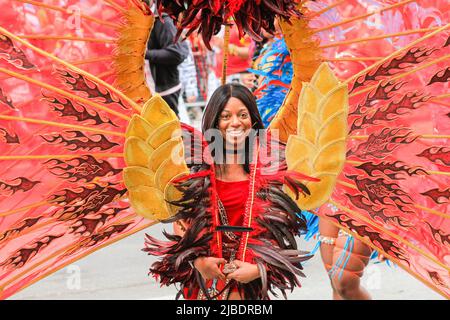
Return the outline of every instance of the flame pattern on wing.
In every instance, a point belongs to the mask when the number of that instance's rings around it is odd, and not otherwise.
[[[31,227],[41,220],[41,216],[36,218],[29,218],[22,221],[20,221],[10,229],[7,230],[0,234],[0,242],[7,239],[11,236],[18,234],[19,234],[24,230]]]
[[[439,188],[435,188],[422,193],[421,194],[431,198],[432,200],[438,204],[444,203],[448,203],[450,199],[450,188],[448,188],[444,190],[440,190]],[[443,198],[443,200],[439,200],[442,198]]]
[[[32,64],[23,51],[15,46],[13,42],[8,36],[0,34],[0,58],[4,59],[16,67],[22,69],[32,69],[37,67],[33,64]]]
[[[421,94],[415,92],[411,93],[407,93],[402,96],[399,101],[390,101],[387,106],[382,106],[378,105],[377,108],[373,108],[365,113],[360,115],[363,116],[354,120],[350,128],[350,132],[361,129],[365,128],[371,125],[375,125],[384,122],[384,123],[392,121],[420,107],[422,102],[426,102],[427,98]]]
[[[110,141],[105,135],[101,134],[95,134],[90,137],[80,131],[74,130],[69,130],[71,131],[66,131],[60,134],[50,134],[41,136],[45,141],[51,144],[61,144],[68,147],[66,148],[71,151],[79,150],[88,151],[98,149],[103,151],[108,150],[120,144]]]
[[[53,106],[54,111],[58,112],[61,117],[74,117],[77,122],[92,121],[96,125],[106,124],[107,123],[113,126],[118,127],[109,119],[103,119],[97,111],[93,110],[89,111],[84,105],[78,104],[76,108],[71,100],[62,98],[52,97],[48,97],[43,95],[46,100]],[[81,110],[77,109],[80,108]]]
[[[441,163],[447,166],[450,166],[450,148],[444,147],[433,146],[424,150],[419,154],[416,155],[419,157],[423,157],[435,163]]]
[[[20,144],[20,140],[18,135],[16,134],[12,134],[7,131],[7,129],[3,128],[0,127],[0,132],[2,133],[6,143],[9,144]]]
[[[106,210],[96,213],[92,216],[78,219],[71,225],[69,232],[76,234],[79,234],[84,236],[88,235],[92,235],[96,229],[97,229],[101,226],[105,225],[106,221],[112,218],[120,212],[129,208],[127,207],[123,208],[110,208]]]
[[[402,86],[406,84],[405,82],[400,82],[388,81],[384,83],[380,81],[374,93],[369,96],[365,99],[363,103],[357,105],[354,111],[350,113],[350,116],[361,115],[368,112],[372,109],[375,109],[376,103],[384,101],[390,100],[395,93],[396,92],[401,89]]]
[[[41,183],[41,181],[33,181],[28,179],[24,177],[19,177],[15,179],[7,183],[8,182],[2,181],[0,179],[0,193],[4,195],[4,194],[8,194],[11,195],[19,191],[26,192],[32,189],[39,183]]]
[[[433,83],[440,82],[446,83],[446,82],[450,81],[450,67],[447,67],[447,68],[436,73],[430,80],[427,85],[432,85]]]
[[[359,225],[356,219],[351,218],[350,216],[341,212],[338,213],[327,215],[340,223],[339,224],[345,227],[349,230],[353,232],[362,237],[367,237],[373,243],[377,244],[384,252],[388,253],[405,262],[408,263],[406,256],[406,252],[393,241],[383,238],[382,234],[376,230],[372,230],[368,227],[364,225]]]
[[[12,100],[4,94],[2,88],[0,88],[0,102],[1,102],[6,105],[10,108],[12,109],[16,109],[13,104]]]
[[[437,49],[421,48],[413,48],[408,50],[404,55],[398,58],[394,58],[387,63],[381,65],[372,72],[367,73],[360,79],[356,80],[351,92],[365,85],[369,82],[377,80],[380,80],[380,78],[389,77],[414,66],[421,63]]]
[[[128,108],[122,101],[116,98],[113,98],[112,93],[108,90],[101,90],[99,86],[95,83],[86,79],[86,77],[82,75],[72,71],[57,69],[56,71],[66,85],[73,91],[86,94],[89,99],[97,99],[101,100],[105,104],[118,104],[124,109]]]
[[[13,253],[9,258],[4,261],[0,263],[0,266],[5,266],[14,268],[18,268],[22,267],[32,258],[36,255],[43,249],[51,244],[55,240],[63,236],[61,235],[47,235],[32,243],[30,246],[22,248]]]
[[[394,150],[401,146],[403,144],[410,144],[417,138],[413,136],[413,132],[408,129],[394,129],[384,128],[379,132],[370,134],[366,142],[359,143],[356,148],[352,149],[347,152],[347,157],[351,157],[353,156],[358,157],[362,159],[368,159],[372,157],[380,159],[384,158]]]
[[[121,172],[121,169],[114,169],[108,161],[97,159],[90,155],[86,155],[74,158],[67,160],[51,159],[45,162],[48,166],[48,170],[55,175],[73,182],[78,181],[90,182],[91,181],[98,177],[104,177],[110,175],[115,175]]]
[[[362,209],[370,213],[372,218],[376,219],[380,219],[384,223],[394,223],[402,227],[409,227],[413,226],[408,222],[408,220],[398,216],[394,215],[388,215],[387,213],[388,209],[382,206],[374,206],[369,198],[362,194],[357,194],[351,195],[346,193],[345,195],[354,206],[358,208]]]
[[[410,204],[412,200],[408,194],[401,189],[399,185],[395,183],[391,183],[383,178],[379,178],[375,179],[371,178],[360,178],[356,175],[347,175],[346,177],[354,181],[356,186],[359,191],[367,196],[370,201],[375,204],[386,205],[393,205],[397,206],[400,210],[404,210],[406,204]]]
[[[55,211],[53,215],[59,219],[67,221],[80,218],[92,213],[98,212],[103,206],[116,200],[125,194],[126,189],[121,189],[113,188],[114,184],[109,183],[104,185],[93,183],[92,186],[82,186],[80,193],[70,189],[66,189],[61,193],[52,195],[49,200],[49,202],[58,204],[63,207]]]
[[[414,168],[408,166],[404,164],[400,161],[389,162],[385,161],[377,162],[379,163],[369,161],[355,167],[355,168],[363,170],[367,176],[375,176],[374,172],[377,171],[394,180],[401,179],[401,174],[405,174],[411,177],[411,176],[421,174],[427,174],[426,171],[419,167]]]

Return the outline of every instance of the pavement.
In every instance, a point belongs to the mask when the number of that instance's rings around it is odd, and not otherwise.
[[[140,249],[144,247],[144,233],[162,238],[161,230],[172,227],[159,224],[131,236],[96,252],[75,263],[68,266],[12,296],[9,300],[109,300],[113,299],[130,300],[174,300],[177,291],[175,287],[162,287],[152,278],[147,275],[149,266],[156,260],[153,256],[148,256]],[[375,300],[444,300],[444,298],[411,276],[399,267],[390,267],[384,264],[370,264],[366,270],[361,282]],[[288,295],[289,300],[331,300],[331,287],[319,255],[315,255],[305,266],[304,274],[308,277],[301,279],[302,287],[298,288]],[[314,247],[315,241],[306,242],[299,240],[299,248],[310,250]]]

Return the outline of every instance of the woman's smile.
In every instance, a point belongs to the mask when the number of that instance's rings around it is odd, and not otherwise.
[[[243,143],[249,132],[252,127],[252,122],[249,111],[242,101],[232,96],[219,116],[219,129],[222,135],[227,143],[232,145],[235,147]]]
[[[245,134],[245,131],[242,129],[237,129],[239,130],[233,129],[228,129],[227,128],[226,133],[227,136],[238,137]]]

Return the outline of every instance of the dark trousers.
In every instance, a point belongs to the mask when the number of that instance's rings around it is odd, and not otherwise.
[[[162,97],[167,103],[177,116],[178,117],[179,117],[178,104],[180,94],[181,90],[180,90],[176,92]]]

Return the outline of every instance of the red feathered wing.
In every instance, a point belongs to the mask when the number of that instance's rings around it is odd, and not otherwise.
[[[319,30],[324,59],[330,62],[336,75],[349,84],[350,107],[348,120],[347,159],[330,200],[318,210],[319,215],[328,217],[339,226],[357,236],[372,247],[391,259],[418,279],[446,297],[450,296],[450,271],[449,158],[448,140],[450,131],[448,109],[449,69],[449,6],[437,1],[426,1],[416,5],[408,1],[396,2],[382,1],[374,8],[354,4],[350,1],[325,9],[322,16],[316,17],[310,24]],[[367,16],[369,11],[377,9],[379,13],[373,17]]]
[[[129,12],[139,12],[143,18],[150,15],[144,6],[137,2],[115,1],[68,2],[66,7],[59,7],[59,3],[16,1],[3,1],[0,34],[0,231],[0,298],[5,298],[72,262],[154,223],[135,215],[127,199],[127,191],[122,181],[123,149],[126,128],[131,115],[140,108],[141,99],[132,100],[112,86],[119,73],[114,60],[121,54],[118,42],[123,35],[122,28],[129,23]],[[133,51],[128,56],[133,59]]]

